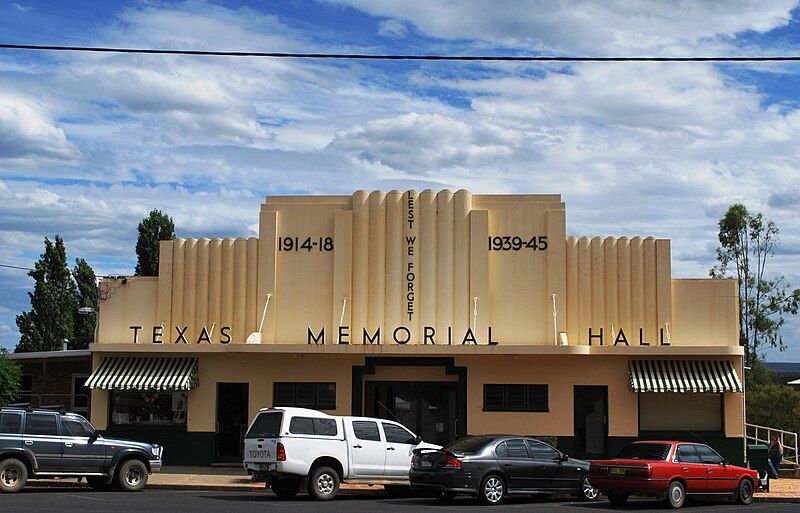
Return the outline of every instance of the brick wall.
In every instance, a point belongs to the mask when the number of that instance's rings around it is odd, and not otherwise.
[[[91,373],[91,356],[72,358],[57,358],[26,360],[20,360],[23,375],[31,375],[31,388],[30,392],[33,396],[31,400],[33,406],[60,404],[64,405],[65,409],[70,410],[72,405],[70,395],[72,391],[72,382],[73,374],[87,375]],[[22,398],[27,402],[27,398]]]

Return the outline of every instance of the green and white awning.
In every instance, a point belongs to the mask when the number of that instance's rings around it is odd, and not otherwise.
[[[629,363],[631,390],[635,392],[677,392],[710,393],[739,392],[743,391],[741,382],[731,361],[725,360],[631,360]]]
[[[158,391],[190,390],[198,386],[197,375],[197,358],[141,357],[103,357],[99,365],[86,381],[86,386],[92,389]]]

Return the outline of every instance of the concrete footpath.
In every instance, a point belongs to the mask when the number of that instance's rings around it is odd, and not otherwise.
[[[168,467],[163,467],[162,472],[150,475],[147,487],[154,489],[185,490],[249,491],[255,491],[264,490],[264,483],[252,483],[245,471],[240,468],[212,467]],[[772,481],[770,492],[757,492],[755,498],[756,502],[795,502],[800,503],[800,479],[783,478]],[[383,487],[379,485],[374,486],[342,484],[340,493],[348,495],[384,495]],[[74,478],[66,479],[40,480],[32,481],[30,486],[87,486],[85,482],[78,484]]]

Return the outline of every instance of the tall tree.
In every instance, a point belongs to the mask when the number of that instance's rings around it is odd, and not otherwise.
[[[97,316],[98,292],[96,275],[90,265],[84,259],[78,258],[72,272],[76,285],[76,302],[78,308],[85,307],[91,308],[93,312],[81,315],[76,307],[74,314],[74,339],[70,345],[72,349],[86,349],[93,342]]]
[[[28,293],[31,303],[31,310],[17,316],[16,321],[20,334],[20,340],[16,348],[16,352],[45,351],[60,349],[62,339],[72,339],[74,331],[73,317],[76,307],[76,289],[67,261],[65,245],[60,235],[56,235],[55,244],[45,237],[45,251],[36,263],[35,268],[28,273],[35,281],[34,291]]]
[[[15,401],[21,385],[21,378],[22,374],[20,365],[16,361],[8,359],[5,348],[0,349],[0,406],[6,405]]]
[[[135,276],[158,276],[159,252],[160,240],[170,240],[175,237],[174,228],[174,224],[172,218],[158,210],[154,209],[138,225],[138,237],[136,247],[137,259],[137,263],[135,271]]]
[[[746,362],[751,365],[759,358],[759,350],[768,347],[776,347],[784,351],[785,345],[779,331],[785,323],[784,315],[796,315],[800,306],[800,289],[791,290],[783,275],[774,275],[767,272],[767,266],[780,244],[778,227],[774,222],[765,218],[762,213],[750,213],[743,204],[733,204],[719,222],[717,258],[718,264],[710,270],[710,276],[718,278],[737,277],[739,285],[740,336],[747,341],[745,352]]]

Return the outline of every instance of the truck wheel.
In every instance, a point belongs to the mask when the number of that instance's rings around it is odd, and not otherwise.
[[[105,491],[109,490],[113,487],[113,483],[107,483],[107,478],[103,477],[87,477],[87,482],[89,486],[93,489],[97,491]]]
[[[276,496],[282,499],[289,499],[295,496],[299,493],[300,483],[298,479],[280,478],[274,478],[270,484],[270,488]]]
[[[751,503],[753,500],[754,484],[748,479],[746,478],[741,480],[738,487],[736,496],[736,500],[737,504],[747,505]]]
[[[626,506],[628,499],[629,495],[623,494],[609,493],[608,496],[609,502],[613,505],[619,507]]]
[[[0,462],[0,492],[9,493],[19,492],[26,484],[28,473],[26,465],[21,461],[15,458],[9,458]]]
[[[495,474],[490,474],[483,479],[478,490],[478,499],[481,504],[488,505],[496,505],[501,503],[505,495],[505,485],[503,479],[499,476]]]
[[[669,486],[665,500],[666,505],[674,509],[678,509],[683,506],[685,499],[685,490],[683,484],[678,481],[672,481]]]
[[[309,495],[316,500],[331,500],[338,494],[340,481],[338,473],[332,468],[325,466],[320,466],[313,469],[309,476],[307,490]]]
[[[145,464],[135,459],[131,459],[124,462],[117,470],[117,484],[120,490],[128,492],[139,491],[145,487],[148,477],[148,472]]]

